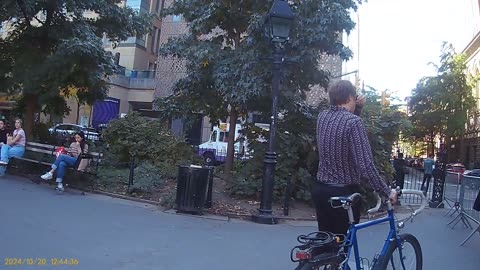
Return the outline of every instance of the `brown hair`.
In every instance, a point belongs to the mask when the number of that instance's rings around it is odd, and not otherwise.
[[[328,90],[329,100],[331,105],[342,105],[347,103],[349,98],[350,97],[351,97],[355,98],[356,94],[356,90],[354,86],[350,81],[346,80],[340,80],[335,82],[334,82],[329,86]]]

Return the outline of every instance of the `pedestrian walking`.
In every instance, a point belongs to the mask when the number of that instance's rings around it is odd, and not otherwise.
[[[421,191],[426,195],[427,192],[429,188],[429,184],[432,177],[433,170],[435,162],[434,159],[434,155],[430,153],[429,157],[424,160],[424,175],[421,187]],[[425,188],[425,184],[426,182],[426,186]]]
[[[402,189],[404,188],[405,170],[405,161],[403,157],[403,153],[398,153],[397,159],[396,157],[394,160],[393,165],[395,170],[395,174],[396,186],[400,187]]]

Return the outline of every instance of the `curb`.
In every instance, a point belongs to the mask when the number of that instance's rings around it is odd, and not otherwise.
[[[87,193],[92,193],[125,200],[148,204],[153,205],[159,207],[161,212],[174,215],[186,216],[199,218],[213,220],[225,221],[229,222],[232,220],[251,221],[252,215],[250,214],[232,214],[216,215],[212,213],[206,208],[203,215],[196,215],[180,213],[177,213],[175,209],[170,208],[166,208],[162,206],[158,202],[150,200],[132,197],[115,193],[108,192],[100,190],[90,190],[72,185],[69,185],[70,188]],[[276,218],[280,221],[317,221],[313,218],[303,218],[293,217],[277,216]]]
[[[174,209],[161,206],[160,203],[152,200],[138,198],[120,194],[99,190],[96,189],[92,190],[85,188],[80,187],[73,185],[68,185],[69,189],[80,191],[85,195],[87,193],[96,194],[119,199],[142,203],[150,205],[157,206],[161,212],[174,215],[186,216],[199,218],[206,219],[224,221],[231,222],[231,220],[237,220],[253,222],[251,219],[253,214],[229,214],[219,215],[213,214],[206,208],[203,215],[194,215],[190,214],[178,213]],[[280,216],[276,216],[280,223],[287,222],[317,222],[316,218],[306,218],[296,217]],[[380,217],[378,216],[386,215],[386,211],[373,214],[369,219]],[[29,180],[34,183],[39,184],[44,183],[35,181],[27,177],[21,176],[20,178],[24,179]],[[363,215],[359,218],[369,220],[368,216]],[[51,185],[47,182],[46,184]]]
[[[158,202],[151,200],[138,198],[120,194],[114,193],[109,192],[95,189],[96,190],[91,190],[84,188],[79,187],[72,185],[68,185],[69,188],[81,191],[85,193],[89,193],[102,195],[114,198],[132,201],[142,203],[158,206],[163,208]]]

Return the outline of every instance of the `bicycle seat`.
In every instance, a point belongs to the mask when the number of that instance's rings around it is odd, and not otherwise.
[[[361,198],[361,194],[359,193],[355,193],[347,197],[331,197],[329,200],[330,203],[336,203],[343,204],[352,205],[358,202]]]

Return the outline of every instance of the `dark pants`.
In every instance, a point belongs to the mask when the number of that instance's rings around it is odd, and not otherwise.
[[[425,193],[427,191],[428,191],[430,180],[431,180],[432,174],[424,174],[423,181],[421,187],[422,192],[424,189],[425,181],[426,183]]]
[[[312,189],[312,198],[315,206],[318,225],[318,230],[330,232],[337,234],[346,234],[349,227],[348,211],[343,208],[332,208],[332,207],[329,201],[330,197],[343,196],[348,196],[356,192],[359,192],[359,187],[354,185],[342,187],[325,184],[315,183]],[[354,216],[355,223],[359,223],[360,217],[361,203],[357,202],[352,208]]]
[[[404,187],[405,172],[404,172],[402,168],[401,170],[396,170],[395,174],[396,186],[400,187],[402,190]]]

